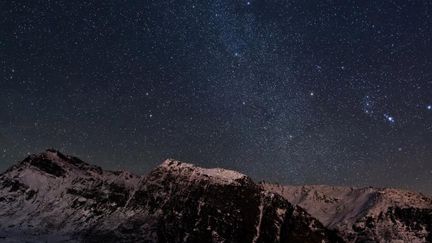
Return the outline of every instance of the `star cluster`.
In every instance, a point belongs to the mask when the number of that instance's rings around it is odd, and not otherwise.
[[[171,157],[210,167],[218,166],[239,170],[258,180],[262,179],[284,183],[399,187],[432,193],[432,4],[428,1],[348,1],[337,3],[330,1],[234,1],[222,0],[200,1],[195,0],[175,1],[18,1],[8,0],[0,3],[0,167],[4,169],[27,154],[53,147],[111,169],[126,169],[144,174],[166,158]]]

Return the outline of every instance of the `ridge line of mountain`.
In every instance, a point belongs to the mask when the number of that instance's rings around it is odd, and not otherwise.
[[[218,168],[204,168],[172,159],[167,159],[145,175],[136,175],[127,171],[109,171],[53,149],[49,149],[42,153],[29,156],[0,174],[0,236],[20,241],[29,239],[55,241],[71,240],[90,242],[117,240],[125,242],[141,240],[153,242],[222,242],[226,241],[235,242],[272,242],[341,242],[394,241],[425,242],[432,241],[432,199],[420,193],[394,189],[335,187],[322,185],[298,186],[271,184],[264,182],[256,183],[248,176],[233,170]]]

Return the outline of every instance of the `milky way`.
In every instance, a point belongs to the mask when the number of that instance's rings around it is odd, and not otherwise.
[[[250,175],[254,178],[293,184],[317,184],[400,187],[432,193],[432,6],[429,1],[349,1],[337,3],[330,1],[230,1],[226,0],[190,1],[7,1],[0,2],[0,124],[1,168],[5,169],[28,154],[52,147],[110,169],[126,169],[144,174],[168,157],[195,163],[202,166],[231,168]]]

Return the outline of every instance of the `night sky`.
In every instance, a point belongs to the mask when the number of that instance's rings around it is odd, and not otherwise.
[[[357,1],[193,0],[178,1],[168,0],[114,0],[94,1],[2,0],[0,7],[0,170],[5,169],[28,154],[41,152],[47,148],[55,148],[108,169],[125,169],[144,174],[168,157],[208,167],[221,167],[238,170],[260,180],[276,181],[288,184],[328,184],[333,185],[397,187],[432,193],[432,2],[426,0],[404,1]]]

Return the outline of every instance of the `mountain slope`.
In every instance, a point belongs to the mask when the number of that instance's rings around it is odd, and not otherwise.
[[[0,237],[2,241],[29,241],[112,242],[338,242],[343,241],[333,232],[328,230],[319,222],[299,207],[294,206],[281,196],[265,190],[246,176],[237,172],[220,169],[205,169],[172,160],[167,160],[144,177],[125,172],[105,171],[99,167],[88,164],[74,157],[64,155],[55,150],[48,150],[44,153],[30,156],[0,175]]]
[[[321,221],[328,228],[337,230],[347,242],[432,242],[432,199],[421,194],[407,191],[392,189],[364,188],[356,188],[323,186],[319,185],[315,186],[287,186],[275,184],[261,183],[264,189],[280,194],[290,202],[303,208],[314,217]]]

